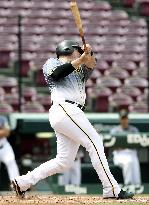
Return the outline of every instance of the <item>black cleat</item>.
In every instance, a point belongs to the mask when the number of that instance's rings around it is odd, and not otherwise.
[[[20,191],[20,188],[16,180],[15,179],[11,181],[12,189],[15,191],[17,196],[21,198],[24,198],[25,196],[25,191]]]
[[[132,199],[134,195],[132,192],[129,192],[121,190],[119,194],[118,195],[117,199]]]

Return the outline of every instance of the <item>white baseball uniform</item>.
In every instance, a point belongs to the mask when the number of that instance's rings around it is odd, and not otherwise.
[[[15,162],[15,157],[14,152],[10,144],[5,136],[2,138],[0,138],[0,162],[3,162],[5,165],[7,169],[8,173],[8,174],[10,181],[16,177],[17,176],[19,176],[19,171],[16,161]],[[5,117],[1,116],[0,117],[0,129],[7,128],[5,129],[9,129],[9,125],[7,119]]]
[[[62,65],[63,64],[59,59],[55,58],[49,58],[43,67],[43,72],[51,93],[52,105],[49,111],[49,120],[51,125],[55,132],[57,139],[57,154],[55,158],[42,164],[41,165],[25,175],[16,178],[16,179],[21,191],[26,191],[32,185],[36,184],[40,180],[57,173],[61,173],[65,171],[71,167],[74,162],[78,149],[80,145],[84,146],[89,153],[91,160],[92,164],[98,175],[102,183],[103,189],[103,197],[117,197],[121,189],[116,181],[110,171],[104,151],[103,143],[102,138],[96,131],[86,117],[83,111],[78,107],[80,103],[81,107],[84,105],[86,96],[85,91],[85,83],[89,76],[91,70],[84,66],[80,66],[80,71],[73,70],[73,72],[57,81],[54,81],[51,75],[58,65]],[[71,101],[75,103],[66,102],[66,100]]]
[[[137,152],[135,149],[121,148],[122,149],[118,149],[114,150],[113,155],[113,160],[114,164],[120,166],[122,169],[123,177],[125,186],[126,185],[131,185],[129,184],[139,185],[141,184],[141,180],[140,165],[138,157]],[[134,133],[138,133],[139,132],[137,128],[129,125],[127,129],[123,129],[120,124],[119,126],[114,127],[111,131],[111,135],[120,134]]]

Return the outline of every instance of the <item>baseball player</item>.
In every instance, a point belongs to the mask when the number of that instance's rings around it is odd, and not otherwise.
[[[5,165],[7,169],[10,182],[14,178],[19,175],[19,170],[17,164],[15,160],[15,157],[14,152],[10,144],[7,139],[7,138],[10,134],[10,130],[8,122],[5,116],[0,116],[0,162],[3,162]]]
[[[40,180],[57,173],[62,173],[71,167],[75,159],[80,144],[86,148],[89,153],[93,166],[97,173],[102,183],[103,189],[103,197],[106,198],[127,199],[133,197],[133,193],[129,193],[121,190],[117,182],[111,173],[105,156],[103,144],[101,136],[96,131],[86,117],[83,111],[86,97],[85,90],[85,83],[89,77],[90,74],[96,65],[96,61],[90,46],[88,45],[85,53],[78,43],[72,40],[65,40],[58,44],[56,50],[57,58],[49,58],[43,66],[43,72],[51,93],[52,105],[49,111],[49,119],[51,126],[54,130],[57,138],[57,154],[55,158],[42,164],[38,167],[25,175],[16,177],[12,182],[12,185],[18,196],[24,197],[25,191]]]
[[[123,148],[119,148],[113,151],[113,160],[114,164],[120,166],[122,169],[123,177],[125,186],[126,185],[132,185],[130,184],[136,185],[140,185],[141,183],[140,165],[137,153],[138,152],[134,149]],[[112,129],[110,133],[114,136],[116,134],[123,134],[134,133],[139,133],[138,129],[136,127],[129,125],[128,112],[124,110],[121,110],[119,114],[120,116],[120,125],[117,126]]]

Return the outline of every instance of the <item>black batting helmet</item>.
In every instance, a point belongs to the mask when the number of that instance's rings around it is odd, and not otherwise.
[[[57,45],[56,52],[58,58],[60,57],[58,56],[65,55],[69,55],[73,53],[75,49],[76,51],[77,49],[80,54],[83,54],[84,51],[82,49],[79,45],[79,43],[73,40],[65,40],[61,42]]]

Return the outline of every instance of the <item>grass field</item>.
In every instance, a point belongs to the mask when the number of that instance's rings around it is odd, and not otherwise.
[[[44,205],[56,205],[54,204],[61,205],[107,205],[111,204],[114,205],[120,205],[124,204],[131,205],[140,205],[149,204],[149,195],[139,195],[130,200],[125,200],[103,199],[102,196],[92,195],[53,195],[49,194],[49,195],[40,192],[38,193],[33,193],[31,192],[26,194],[26,198],[22,199],[17,198],[13,192],[8,192],[6,193],[1,193],[0,196],[0,205],[16,204],[19,205]]]

